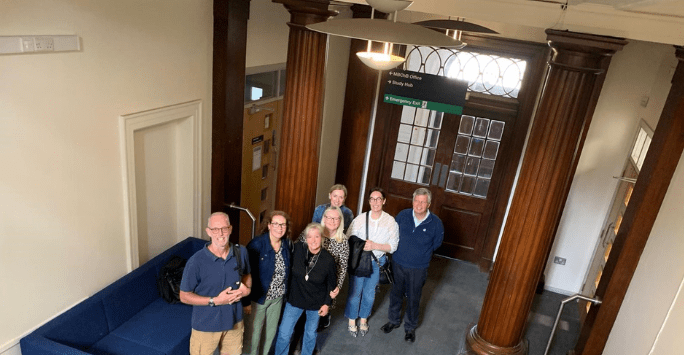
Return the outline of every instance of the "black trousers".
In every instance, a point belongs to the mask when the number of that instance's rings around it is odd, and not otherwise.
[[[390,303],[388,315],[389,321],[394,324],[401,324],[401,312],[404,296],[406,294],[407,302],[407,306],[405,316],[405,323],[404,327],[406,331],[412,331],[416,329],[418,325],[419,315],[419,309],[422,290],[427,278],[427,268],[416,269],[403,267],[397,263],[393,261],[394,282],[390,291]]]

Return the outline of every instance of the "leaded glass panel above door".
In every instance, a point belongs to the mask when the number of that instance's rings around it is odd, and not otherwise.
[[[441,48],[423,47],[414,46],[409,51],[405,65],[406,70],[450,77],[468,81],[468,91],[509,98],[517,98],[519,93],[527,66],[527,62],[521,59],[482,53]]]

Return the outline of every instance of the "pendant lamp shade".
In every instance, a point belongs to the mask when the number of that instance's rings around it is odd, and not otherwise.
[[[444,19],[442,20],[431,20],[416,22],[413,24],[430,28],[444,30],[453,30],[457,31],[478,33],[493,34],[499,34],[495,31],[483,26],[469,22],[461,20],[448,20]]]
[[[373,9],[386,13],[393,13],[396,11],[400,11],[405,9],[411,5],[414,1],[406,0],[365,0]]]
[[[338,36],[382,42],[410,45],[414,45],[438,47],[459,48],[463,47],[465,44],[459,40],[444,35],[424,27],[408,23],[396,22],[380,19],[340,19],[317,23],[305,26],[310,30]]]

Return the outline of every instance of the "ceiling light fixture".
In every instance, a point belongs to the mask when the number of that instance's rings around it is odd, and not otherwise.
[[[356,54],[359,59],[367,66],[380,71],[394,68],[403,63],[406,59],[392,53],[393,45],[398,44],[440,47],[460,48],[466,45],[459,40],[451,37],[441,35],[422,26],[406,23],[396,22],[397,12],[406,8],[411,5],[413,1],[403,0],[366,0],[372,8],[371,19],[337,19],[305,26],[311,30],[337,36],[367,40],[368,42],[367,50]],[[376,9],[383,12],[393,13],[393,20],[374,19],[374,13]],[[382,52],[372,52],[372,41],[384,43]]]
[[[447,19],[422,21],[413,23],[413,24],[438,30],[446,30],[446,35],[456,39],[461,40],[461,36],[463,32],[467,32],[491,34],[498,34],[498,32],[477,24],[465,21],[462,17],[455,20]]]

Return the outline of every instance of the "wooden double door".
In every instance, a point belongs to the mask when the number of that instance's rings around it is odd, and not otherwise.
[[[390,125],[388,136],[397,138],[389,141],[383,152],[380,185],[387,193],[388,200],[386,210],[394,215],[404,208],[411,208],[412,193],[419,187],[427,187],[433,194],[430,211],[440,217],[445,227],[445,238],[438,254],[473,262],[480,262],[483,257],[490,260],[498,234],[500,224],[493,220],[500,195],[507,201],[511,186],[503,183],[507,178],[515,175],[518,152],[514,149],[517,112],[515,107],[488,107],[469,103],[478,100],[471,98],[462,115],[455,115],[406,107],[401,109],[401,118]]]
[[[386,212],[394,215],[403,209],[411,207],[412,194],[419,187],[427,187],[433,195],[430,211],[440,217],[445,227],[444,241],[437,254],[477,263],[485,270],[491,267],[496,246],[500,233],[533,110],[546,68],[547,48],[542,45],[471,36],[467,41],[475,55],[494,58],[504,55],[525,59],[526,69],[514,98],[499,96],[488,93],[469,91],[462,116],[378,102],[377,119],[372,151],[369,183],[366,190],[374,185],[383,188],[387,194]],[[430,64],[430,54],[423,53],[425,68]]]

